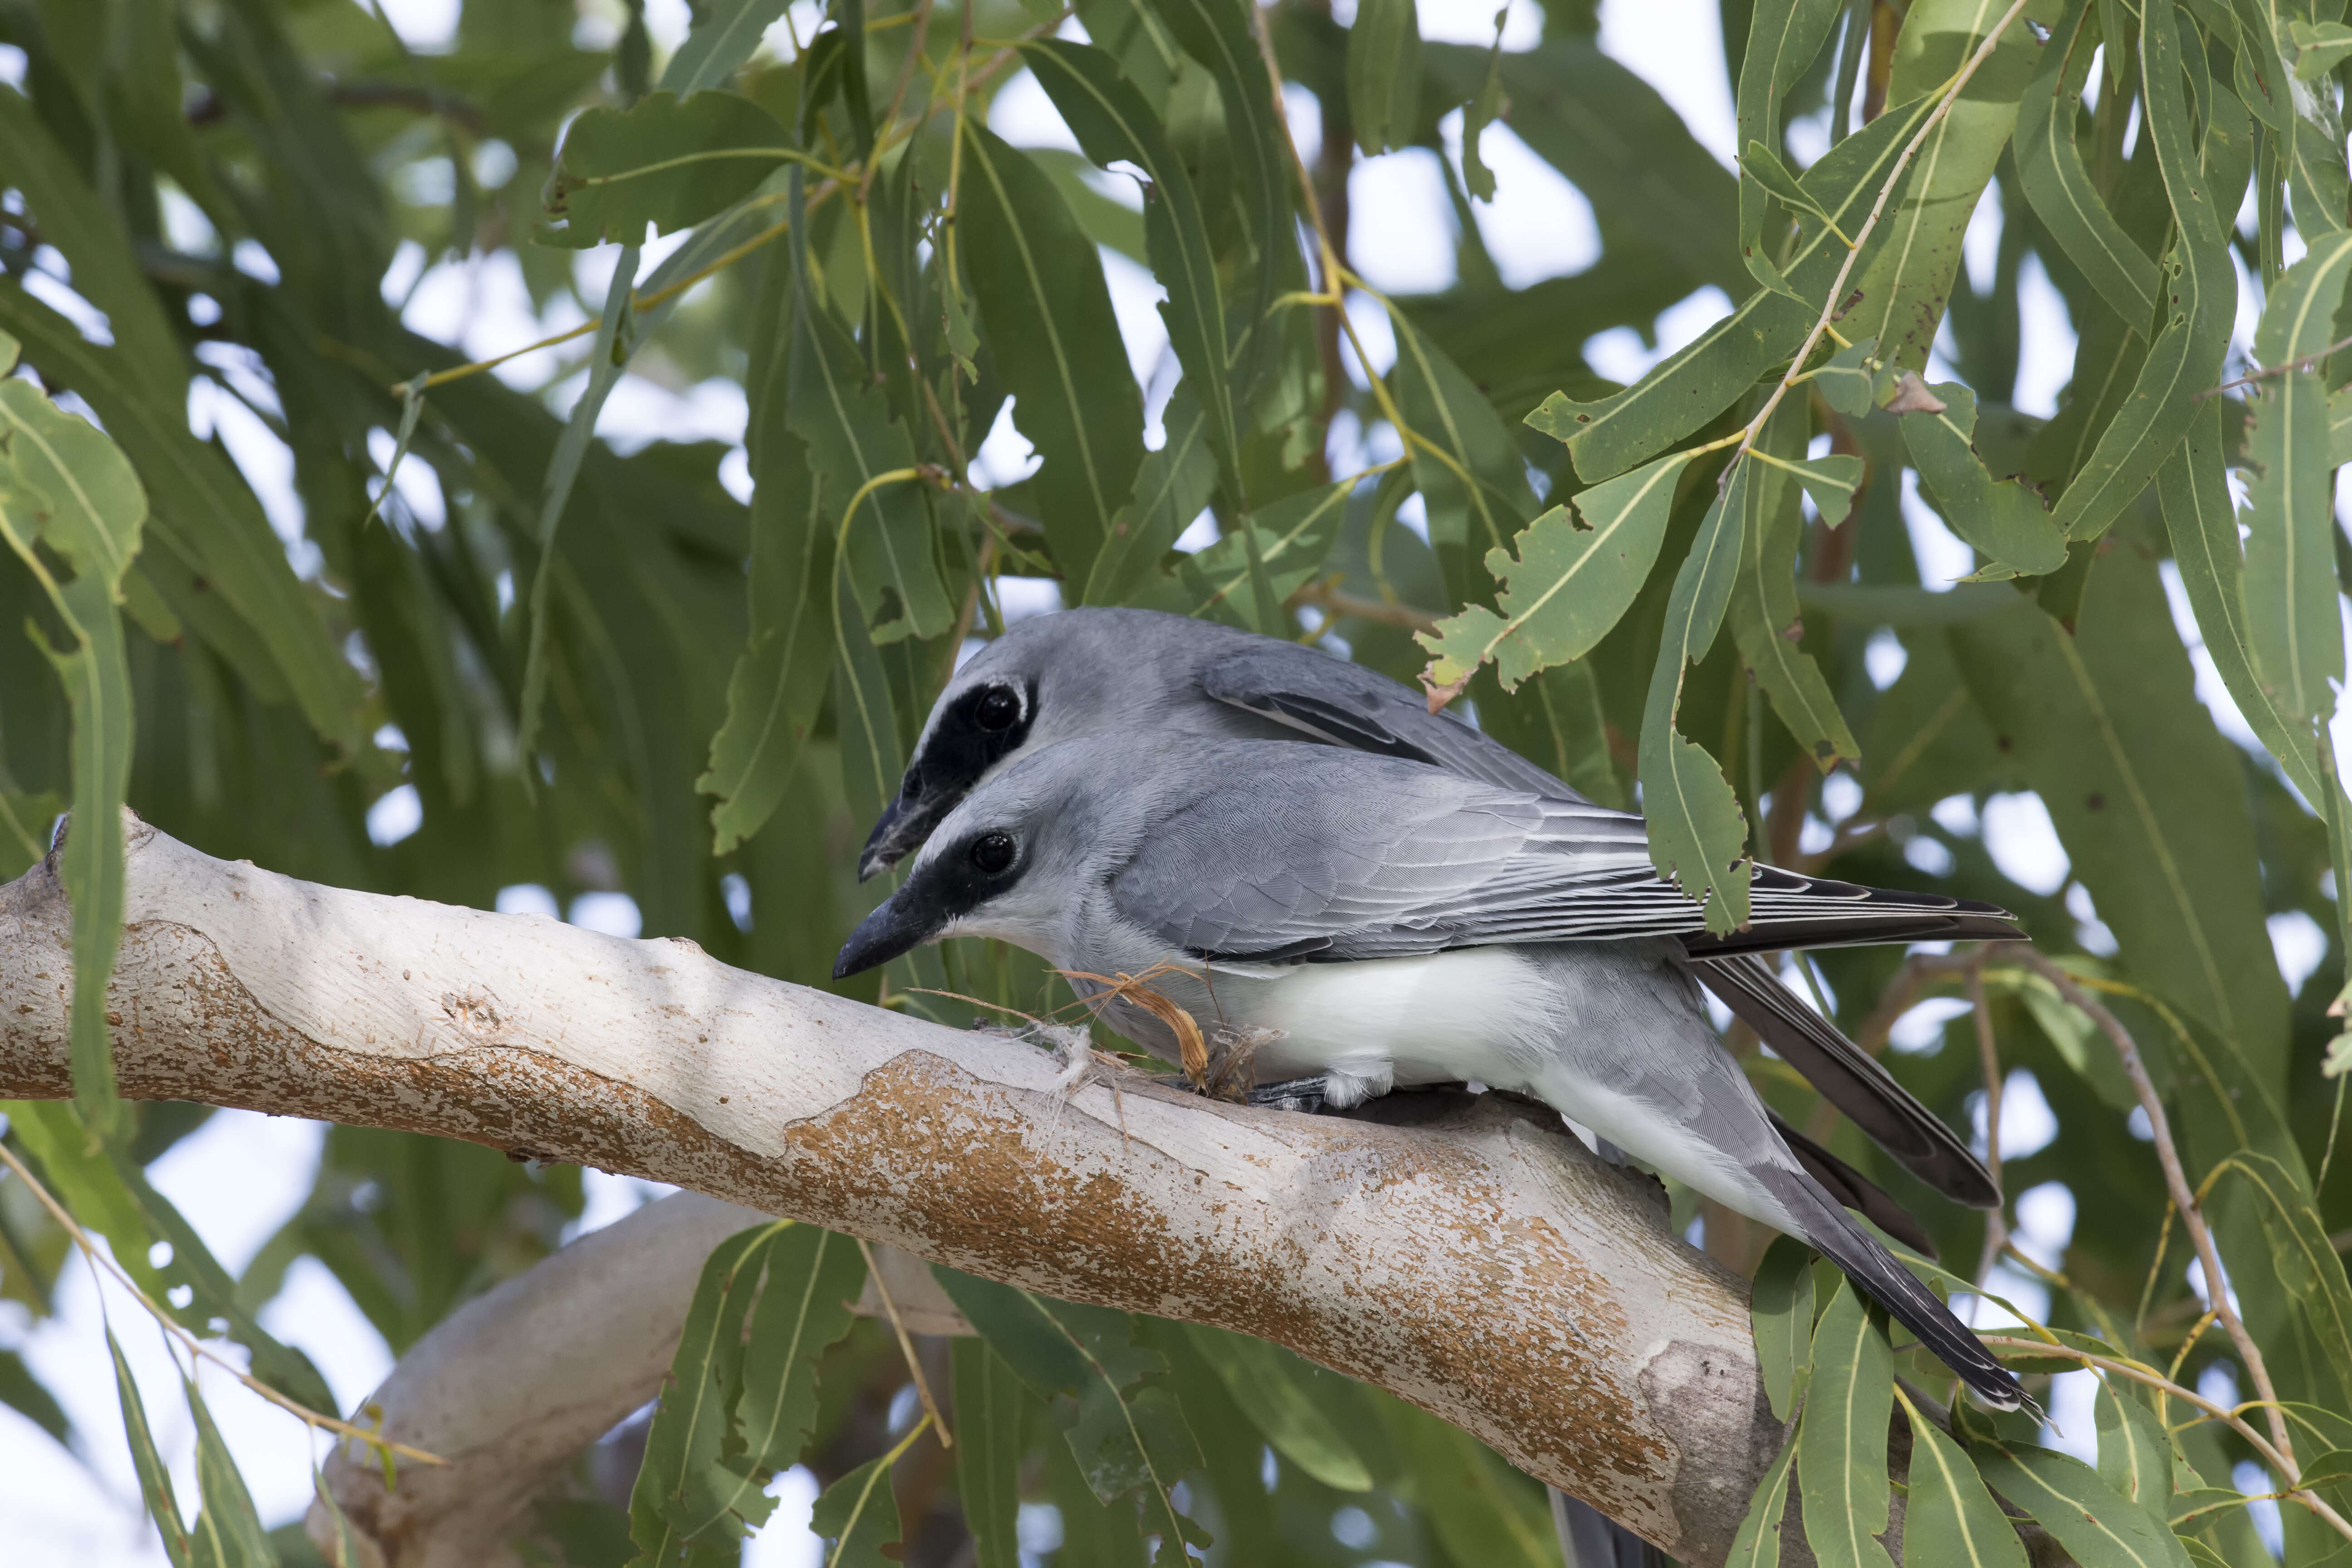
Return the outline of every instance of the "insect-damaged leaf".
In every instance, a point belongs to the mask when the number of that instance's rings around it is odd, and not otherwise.
[[[547,216],[563,226],[548,230],[548,238],[577,249],[612,241],[641,244],[649,223],[661,234],[688,227],[751,194],[791,152],[791,132],[761,106],[738,94],[709,89],[683,99],[668,91],[656,91],[625,110],[592,108],[572,122],[547,191]]]
[[[1967,581],[1987,581],[2053,573],[2066,563],[2066,542],[2039,497],[2016,479],[1995,480],[1972,447],[1978,408],[1973,390],[1954,382],[1929,389],[1946,405],[1943,412],[1907,414],[1901,419],[1906,446],[1929,495],[1949,528],[1990,560]]]
[[[2144,334],[2156,307],[2158,268],[2124,230],[2098,195],[2074,142],[2074,121],[2095,47],[2088,29],[2091,0],[2072,0],[2064,18],[2053,28],[2034,77],[2022,96],[2015,137],[2019,178],[2029,202],[2064,253],[2133,333]]]
[[[856,1468],[825,1489],[815,1501],[810,1522],[811,1531],[829,1543],[824,1560],[826,1568],[898,1568],[901,1521],[890,1479],[890,1457],[886,1454]]]
[[[2345,658],[2335,565],[2333,487],[2326,374],[2306,362],[2329,346],[2352,267],[2352,232],[2320,236],[2270,294],[2255,339],[2256,360],[2271,372],[2258,384],[2247,441],[2251,466],[2243,590],[2256,670],[2281,713],[2292,721],[2333,709],[2331,682],[2344,679]]]
[[[1490,658],[1507,690],[1543,668],[1581,658],[1612,629],[1646,581],[1666,531],[1676,487],[1692,454],[1676,453],[1580,493],[1567,506],[1554,507],[1517,537],[1517,560],[1500,549],[1488,552],[1486,565],[1503,583],[1497,611],[1474,605],[1418,638],[1434,657],[1424,679],[1434,688],[1455,687]]]
[[[1851,417],[1865,416],[1874,407],[1884,406],[1895,389],[1895,372],[1876,355],[1876,340],[1864,338],[1842,351],[1812,374],[1811,380],[1832,408]]]
[[[1653,868],[1705,909],[1709,930],[1723,934],[1748,923],[1748,879],[1743,862],[1748,827],[1737,796],[1713,756],[1681,735],[1675,725],[1686,669],[1706,657],[1720,626],[1738,573],[1750,484],[1759,465],[1744,458],[1734,465],[1678,573],[1669,600],[1644,710],[1640,752],[1643,808],[1650,823],[1649,844]]]
[[[1814,1331],[1812,1373],[1798,1441],[1798,1461],[1806,1538],[1822,1568],[1890,1568],[1891,1560],[1877,1538],[1888,1526],[1889,1489],[1886,1463],[1893,1387],[1892,1352],[1885,1337],[1852,1284],[1841,1281]]]

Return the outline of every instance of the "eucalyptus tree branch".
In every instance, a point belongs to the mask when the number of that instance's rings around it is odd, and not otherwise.
[[[1780,1436],[1762,1391],[1742,1282],[1670,1235],[1655,1184],[1589,1156],[1550,1112],[1501,1097],[1400,1097],[1376,1120],[1300,1116],[1209,1101],[1139,1074],[1060,1093],[1056,1061],[1010,1037],[940,1026],[727,968],[683,940],[629,942],[553,922],[330,889],[209,858],[131,819],[126,930],[107,999],[122,1092],[425,1131],[674,1183],[764,1213],[792,1216],[1048,1294],[1258,1334],[1390,1391],[1477,1435],[1536,1478],[1579,1495],[1696,1568],[1719,1564]],[[67,1096],[70,916],[53,862],[0,889],[0,1097]],[[360,1527],[397,1563],[403,1538],[374,1530],[407,1495],[396,1489]],[[457,1458],[454,1417],[434,1451]]]

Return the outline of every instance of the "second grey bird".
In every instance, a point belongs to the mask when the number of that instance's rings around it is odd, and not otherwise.
[[[1997,909],[1934,895],[1901,893],[1759,868],[1754,928],[1722,939],[1706,932],[1693,904],[1651,876],[1642,817],[1597,806],[1550,773],[1448,713],[1431,714],[1420,695],[1368,668],[1298,645],[1192,618],[1144,610],[1086,608],[1031,618],[984,647],[951,680],[929,716],[898,795],[876,826],[859,862],[866,877],[915,850],[975,785],[1022,755],[1056,742],[1087,735],[1309,740],[1437,767],[1467,778],[1582,806],[1587,845],[1607,847],[1611,868],[1645,889],[1622,898],[1601,880],[1587,884],[1577,921],[1559,937],[1600,940],[1647,933],[1673,934],[1710,991],[1841,1110],[1915,1175],[1956,1201],[1984,1209],[2000,1205],[1999,1188],[1966,1142],[1869,1056],[1788,990],[1759,953],[1786,947],[1944,939],[2013,939],[2021,935]],[[1785,1135],[1816,1173],[1887,1229],[1923,1248],[1926,1238],[1898,1208],[1829,1154],[1788,1128]]]
[[[1258,1079],[1312,1079],[1320,1097],[1343,1106],[1403,1085],[1473,1080],[1537,1098],[1662,1173],[1822,1252],[1912,1331],[1988,1405],[2018,1407],[2016,1380],[1801,1165],[1707,1021],[1679,937],[1698,919],[1696,906],[1651,871],[1641,837],[1624,832],[1623,815],[1399,760],[1296,742],[1095,736],[1032,750],[980,785],[938,825],[898,889],[856,929],[836,961],[835,975],[852,974],[943,935],[994,936],[1035,952],[1067,973],[1141,976],[1202,1024],[1254,1043]],[[1080,981],[1113,1027],[1166,1058],[1178,1052],[1171,1026],[1122,994]],[[1758,879],[1758,920],[1801,923],[1844,894]],[[1618,940],[1590,941],[1601,922]]]

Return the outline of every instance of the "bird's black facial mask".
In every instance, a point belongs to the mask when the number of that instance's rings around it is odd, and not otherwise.
[[[926,864],[856,928],[837,956],[833,976],[839,980],[889,961],[940,935],[950,923],[968,915],[1013,885],[1027,868],[1028,858],[1014,833],[1002,828],[982,828]]]
[[[1034,678],[1024,683],[1008,678],[982,681],[959,696],[941,714],[905,773],[898,795],[885,810],[860,855],[859,879],[867,879],[920,847],[933,830],[992,766],[1015,751],[1027,740],[1036,713],[1039,689]]]

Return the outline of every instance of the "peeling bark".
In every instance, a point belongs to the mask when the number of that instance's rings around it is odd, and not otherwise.
[[[625,941],[551,921],[336,889],[212,859],[135,821],[129,851],[129,918],[109,1000],[122,1092],[424,1131],[677,1184],[754,1211],[792,1216],[1050,1294],[1255,1333],[1394,1393],[1475,1434],[1532,1475],[1587,1500],[1696,1568],[1719,1563],[1779,1436],[1760,1388],[1742,1281],[1669,1235],[1655,1184],[1593,1159],[1544,1109],[1490,1096],[1400,1098],[1367,1119],[1305,1117],[1210,1102],[1134,1074],[1058,1095],[1055,1061],[1001,1035],[956,1031],[725,967],[685,940]],[[515,1430],[509,1405],[566,1384],[574,1347],[548,1344],[541,1372],[474,1385],[406,1363],[386,1386],[421,1414],[431,1388],[450,1395],[435,1422],[460,1462],[438,1504],[421,1467],[402,1469],[399,1496],[369,1498],[358,1521],[394,1564],[437,1563],[434,1520],[463,1511],[477,1551],[483,1519],[520,1505],[521,1460],[453,1439]],[[47,863],[0,889],[0,1097],[66,1097],[70,915]],[[593,1399],[531,1439],[578,1446],[626,1409],[623,1361],[652,1357],[660,1327],[615,1316],[581,1331],[601,1346],[640,1333]],[[461,1353],[479,1355],[519,1314],[500,1297],[545,1289],[534,1270],[444,1325]],[[593,1268],[593,1237],[541,1267]],[[713,1238],[740,1223],[709,1205]]]

